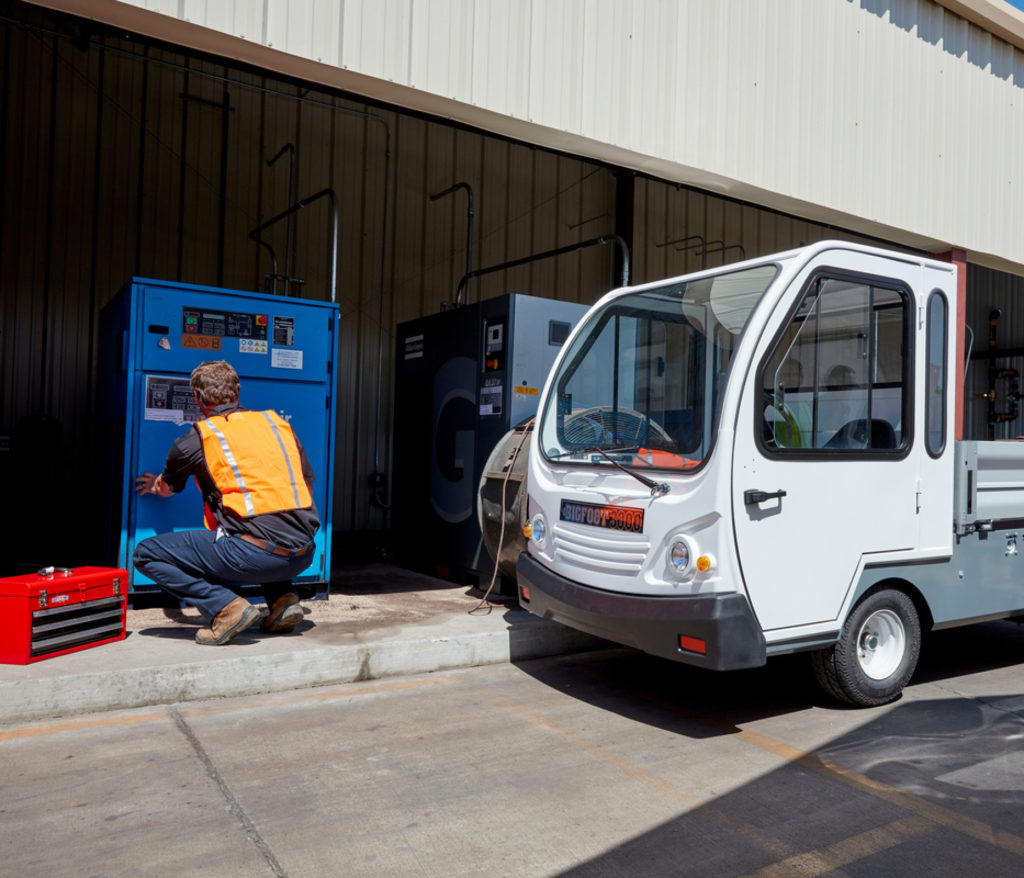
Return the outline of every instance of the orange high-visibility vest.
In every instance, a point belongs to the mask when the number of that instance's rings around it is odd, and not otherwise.
[[[230,417],[219,415],[197,422],[205,460],[211,476],[222,497],[223,506],[244,519],[256,515],[312,506],[312,499],[303,475],[299,450],[290,424],[272,411],[243,411],[230,412]],[[207,528],[215,529],[217,522],[207,508],[205,517]]]

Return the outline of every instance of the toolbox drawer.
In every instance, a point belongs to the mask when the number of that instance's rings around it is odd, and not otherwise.
[[[0,578],[0,664],[26,664],[123,639],[126,635],[127,571],[118,568],[82,567],[12,577]]]

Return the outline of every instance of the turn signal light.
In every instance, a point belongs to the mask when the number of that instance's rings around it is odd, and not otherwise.
[[[709,554],[698,557],[695,565],[699,571],[705,573],[714,569],[715,565],[715,560],[714,556]]]
[[[528,586],[520,586],[520,591],[522,600],[529,602],[531,598],[530,590]]]

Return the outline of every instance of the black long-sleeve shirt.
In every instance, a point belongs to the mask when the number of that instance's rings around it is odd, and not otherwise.
[[[197,429],[193,427],[175,441],[170,450],[161,478],[173,492],[178,493],[184,489],[190,477],[195,477],[204,499],[214,518],[228,535],[247,533],[290,550],[300,549],[311,541],[319,528],[319,517],[314,503],[308,508],[268,513],[242,518],[223,506],[221,495],[208,469],[203,451],[201,438]],[[315,476],[298,436],[294,435],[300,456],[303,476],[311,492]],[[225,415],[245,409],[236,402],[222,405],[209,410],[211,415]]]

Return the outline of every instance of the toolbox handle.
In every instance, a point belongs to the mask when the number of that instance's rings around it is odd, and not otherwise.
[[[73,568],[48,566],[39,569],[36,574],[45,578],[52,578],[56,574],[63,576],[70,576],[73,572]]]

